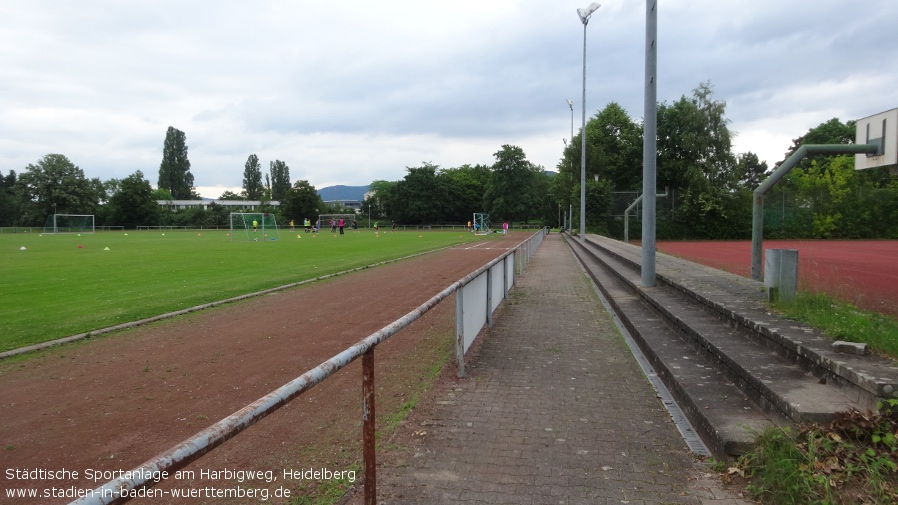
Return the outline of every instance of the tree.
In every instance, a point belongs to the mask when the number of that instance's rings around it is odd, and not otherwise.
[[[19,178],[23,196],[27,200],[26,214],[28,221],[36,225],[43,224],[47,216],[56,213],[85,214],[93,214],[99,201],[95,189],[85,176],[83,171],[62,154],[48,154],[35,164],[29,164],[24,172]]]
[[[110,198],[121,190],[122,179],[112,178],[102,183],[102,194],[101,203],[108,202]]]
[[[768,167],[766,162],[761,162],[756,154],[752,152],[748,152],[737,156],[736,167],[736,178],[739,185],[752,191],[757,188],[766,177],[767,173]]]
[[[490,173],[489,167],[484,165],[464,165],[458,168],[441,169],[437,176],[445,183],[448,196],[448,208],[443,220],[450,222],[466,222],[472,218],[472,214],[483,210],[483,194],[489,181]]]
[[[300,180],[295,183],[292,188],[287,191],[284,197],[280,202],[281,215],[290,220],[301,223],[303,219],[309,218],[313,224],[320,212],[318,211],[324,208],[324,204],[315,187],[305,180]]]
[[[596,229],[601,233],[607,233],[607,216],[611,214],[612,202],[612,184],[610,180],[601,178],[597,181],[593,180],[587,180],[586,189],[586,222],[591,228]],[[579,212],[579,205],[576,211]],[[579,190],[578,192],[578,201],[579,199]]]
[[[190,171],[190,163],[187,155],[186,134],[182,131],[170,126],[167,131],[163,148],[163,157],[159,171],[158,187],[168,190],[175,200],[186,200],[195,198],[196,194],[194,190],[194,178]]]
[[[397,182],[393,189],[392,200],[389,217],[404,223],[418,223],[422,224],[439,222],[447,214],[448,206],[448,195],[445,184],[437,175],[438,166],[427,162],[421,167],[407,167],[407,173],[403,180]]]
[[[542,169],[535,166],[527,160],[524,152],[520,147],[505,144],[494,155],[496,162],[492,165],[490,179],[484,195],[484,204],[494,223],[500,219],[512,221],[525,219],[538,213],[539,199],[537,192]]]
[[[271,190],[271,200],[280,201],[291,187],[289,169],[285,162],[278,160],[270,162]]]
[[[16,171],[10,170],[9,174],[4,177],[0,171],[0,226],[14,226],[20,223],[21,215],[20,199],[16,196],[17,178]]]
[[[843,124],[839,119],[834,118],[811,129],[803,135],[792,141],[792,145],[786,153],[784,159],[777,163],[777,167],[802,146],[812,144],[854,144],[857,123],[853,120]],[[823,155],[805,156],[796,168],[800,168],[806,171],[811,167],[812,163],[816,163],[819,167],[825,165],[829,156]]]
[[[245,200],[244,196],[240,195],[229,190],[226,190],[220,195],[219,200],[235,200],[233,201]]]
[[[701,83],[690,98],[683,97],[672,105],[660,104],[658,112],[658,185],[681,189],[679,201],[675,216],[676,220],[690,231],[690,238],[735,238],[734,233],[746,234],[750,227],[743,229],[744,210],[738,202],[744,201],[744,195],[738,194],[740,175],[736,168],[736,159],[732,152],[732,135],[728,127],[729,121],[725,116],[725,102],[714,99],[711,83]]]
[[[174,198],[170,191],[164,188],[157,188],[154,192],[154,196],[155,200],[161,200],[170,201],[174,200]]]
[[[248,158],[245,164],[245,168],[243,180],[243,192],[248,200],[261,200],[263,193],[262,175],[260,163],[257,154],[251,154]]]
[[[361,206],[361,211],[372,218],[381,219],[393,214],[394,207],[401,207],[402,204],[394,197],[395,193],[395,188],[399,182],[393,181],[375,180],[369,186],[369,191]]]
[[[159,207],[156,202],[154,191],[149,181],[145,179],[144,174],[139,170],[120,182],[120,189],[109,199],[109,205],[111,209],[110,218],[115,224],[130,228],[134,228],[140,225],[156,225],[158,221]]]
[[[642,155],[643,143],[641,126],[633,121],[619,104],[612,102],[587,122],[586,126],[587,136],[587,179],[594,179],[594,175],[599,175],[600,180],[608,179],[615,190],[630,190],[641,189],[642,177]]]

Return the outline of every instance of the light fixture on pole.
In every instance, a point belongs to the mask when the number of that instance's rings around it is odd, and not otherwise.
[[[573,123],[574,119],[573,102],[571,99],[566,99],[566,101],[569,106],[571,113],[571,142],[573,139]]]
[[[583,95],[582,104],[581,157],[580,220],[580,238],[581,242],[585,242],[585,194],[586,178],[585,174],[586,152],[586,134],[585,130],[586,122],[586,108],[585,104],[586,90],[586,27],[591,16],[601,5],[597,3],[591,3],[586,9],[577,9],[577,12],[582,22],[584,28],[583,59],[583,82],[582,91]]]

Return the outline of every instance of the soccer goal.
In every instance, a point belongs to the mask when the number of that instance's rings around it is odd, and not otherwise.
[[[474,233],[477,235],[487,235],[491,233],[490,223],[490,219],[488,214],[480,213],[473,213],[473,221]]]
[[[230,233],[231,241],[254,241],[275,240],[279,239],[279,231],[276,219],[273,213],[230,213]]]
[[[95,222],[94,215],[56,214],[48,216],[44,228],[43,233],[51,234],[62,233],[95,233]]]
[[[357,219],[357,214],[321,214],[319,217],[320,231],[331,231],[332,227],[336,231],[339,225],[339,221],[342,217],[344,221],[344,230],[349,230],[353,229],[352,222]]]

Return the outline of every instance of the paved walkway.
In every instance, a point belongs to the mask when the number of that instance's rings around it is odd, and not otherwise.
[[[715,478],[702,472],[703,464],[695,461],[573,256],[558,234],[548,235],[490,330],[468,358],[468,379],[447,382],[430,393],[436,396],[417,409],[394,440],[380,442],[387,450],[378,470],[378,503],[387,504],[677,504],[732,505],[746,503],[723,491]]]

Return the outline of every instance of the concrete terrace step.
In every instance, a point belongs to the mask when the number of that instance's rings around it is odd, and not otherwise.
[[[871,355],[860,356],[835,352],[832,348],[832,340],[823,336],[819,331],[770,313],[765,304],[766,292],[763,283],[660,253],[656,253],[656,272],[659,283],[674,289],[701,303],[703,308],[728,321],[747,329],[757,342],[796,363],[822,381],[839,388],[858,408],[875,410],[879,402],[888,398],[898,398],[898,367],[894,361]],[[623,262],[638,272],[641,265],[641,248],[596,235],[589,235],[587,241]]]
[[[898,371],[891,362],[876,357],[835,354],[829,341],[810,328],[803,328],[769,314],[764,304],[765,294],[761,283],[661,254],[657,254],[656,269],[659,280],[658,287],[642,288],[639,270],[641,252],[638,247],[590,235],[585,247],[575,239],[570,241],[572,247],[621,316],[623,321],[696,428],[715,454],[740,454],[751,443],[754,433],[771,424],[806,421],[827,422],[835,412],[855,408],[874,408],[877,401],[894,393],[888,389],[898,382]]]
[[[640,297],[635,295],[628,285],[572,240],[572,249],[615,310],[651,364],[657,374],[669,389],[686,416],[714,455],[720,456],[742,454],[753,444],[754,435],[775,422],[755,404],[725,375],[706,362],[701,353],[677,334],[654,308]],[[778,423],[787,422],[781,418]]]

